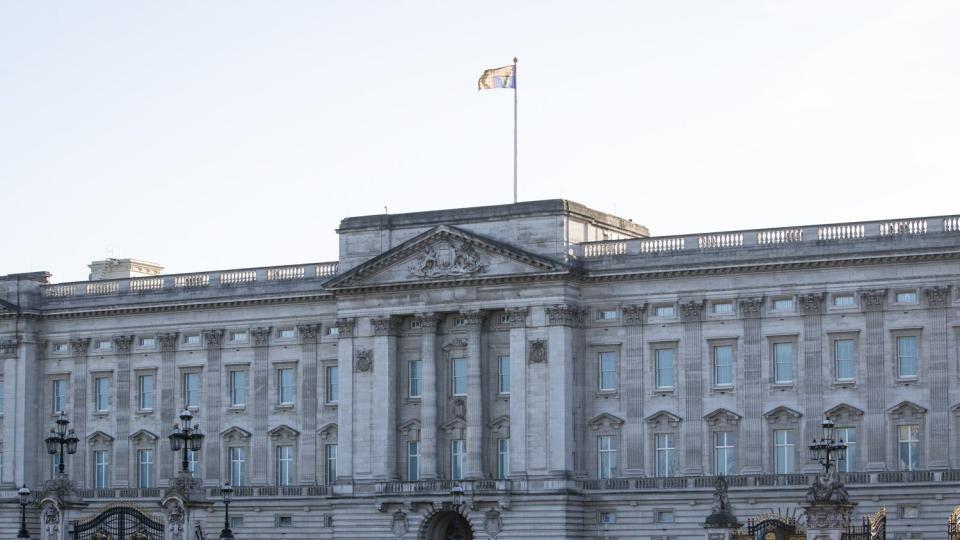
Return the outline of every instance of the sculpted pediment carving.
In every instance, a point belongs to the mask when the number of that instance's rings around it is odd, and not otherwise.
[[[587,423],[593,431],[605,431],[619,429],[625,422],[624,420],[612,414],[604,412],[590,419]]]
[[[251,434],[239,427],[233,426],[222,432],[221,435],[222,439],[226,442],[245,442],[251,438]]]
[[[864,411],[851,405],[844,403],[840,403],[825,412],[826,416],[833,420],[836,423],[844,424],[856,421],[863,417]]]
[[[915,418],[920,419],[927,411],[927,409],[910,401],[903,401],[886,412],[895,418],[906,419]]]
[[[723,408],[719,408],[704,416],[704,418],[710,426],[714,427],[722,425],[726,425],[733,426],[737,425],[742,418],[742,416],[727,409]]]
[[[677,428],[682,421],[682,418],[675,414],[665,410],[661,410],[645,418],[645,420],[653,429],[666,427]]]
[[[763,415],[770,424],[775,424],[784,423],[788,424],[797,423],[803,414],[786,406],[781,405],[769,411]]]

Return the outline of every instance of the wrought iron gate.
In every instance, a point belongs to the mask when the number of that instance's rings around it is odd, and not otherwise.
[[[163,540],[164,524],[154,519],[136,506],[121,504],[111,506],[96,516],[86,521],[78,521],[74,523],[74,540]]]
[[[864,516],[860,526],[851,525],[846,532],[842,535],[843,540],[886,540],[886,513],[885,508],[881,508],[877,513],[872,516]]]
[[[747,526],[735,532],[733,536],[735,540],[806,540],[805,531],[798,525],[795,518],[776,514],[768,514],[748,519]]]
[[[950,515],[948,523],[948,540],[960,540],[960,506],[958,506]]]

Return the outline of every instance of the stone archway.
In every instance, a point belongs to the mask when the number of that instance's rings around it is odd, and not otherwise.
[[[458,512],[451,510],[445,510],[434,513],[425,521],[424,525],[421,529],[420,540],[474,540],[474,534],[470,523],[467,518]]]

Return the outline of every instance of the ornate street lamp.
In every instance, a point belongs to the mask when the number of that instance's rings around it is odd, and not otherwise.
[[[67,427],[69,423],[64,413],[61,413],[56,421],[56,428],[51,428],[49,436],[45,438],[45,442],[48,453],[52,455],[59,454],[59,461],[57,475],[65,475],[65,467],[64,450],[71,455],[76,453],[79,440],[71,427],[68,431]]]
[[[219,538],[222,539],[233,539],[234,536],[229,524],[229,505],[232,500],[233,489],[229,482],[226,482],[221,489],[221,494],[225,507],[224,525]]]
[[[18,490],[19,502],[21,509],[21,526],[17,538],[22,538],[29,539],[30,535],[26,528],[25,513],[26,506],[29,504],[31,492],[25,484]]]
[[[174,430],[168,437],[171,448],[174,452],[182,451],[181,474],[190,474],[189,467],[188,451],[195,452],[201,449],[204,436],[200,431],[199,423],[191,427],[190,423],[193,417],[189,410],[185,409],[179,414],[180,424],[174,426]]]
[[[458,510],[462,507],[465,490],[461,485],[457,484],[451,488],[450,494],[454,501],[454,508]]]
[[[807,498],[808,502],[821,502],[844,503],[848,501],[848,495],[839,477],[837,466],[838,462],[845,459],[847,447],[844,441],[836,438],[834,422],[827,416],[822,423],[822,432],[819,440],[814,439],[809,446],[811,461],[818,462],[823,467],[823,471],[808,490]]]

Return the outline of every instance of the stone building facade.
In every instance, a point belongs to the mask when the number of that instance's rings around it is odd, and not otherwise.
[[[945,520],[960,503],[960,218],[951,216],[658,237],[635,223],[567,201],[553,200],[489,207],[343,219],[338,262],[167,275],[148,272],[86,282],[49,284],[49,273],[17,274],[0,278],[2,493],[9,501],[18,485],[40,486],[55,466],[41,441],[61,410],[82,439],[66,467],[93,511],[120,499],[152,509],[179,462],[165,442],[181,408],[190,409],[207,438],[190,465],[214,498],[225,480],[238,487],[231,513],[238,538],[282,532],[284,538],[494,538],[701,538],[716,474],[730,475],[730,498],[741,519],[766,512],[794,513],[816,469],[805,448],[829,414],[851,447],[841,466],[859,515],[887,508],[890,533],[899,538],[944,538]],[[14,506],[6,504],[0,523],[12,523]],[[466,490],[461,502],[449,494],[454,485]],[[208,535],[219,529],[215,507]]]

